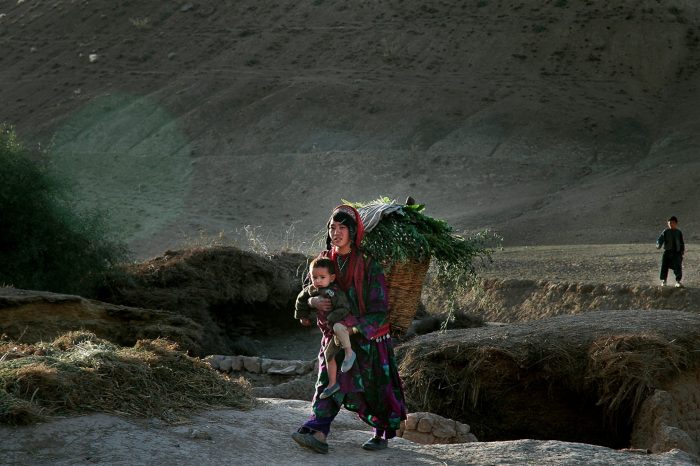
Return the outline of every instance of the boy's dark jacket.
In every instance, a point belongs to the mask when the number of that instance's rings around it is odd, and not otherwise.
[[[350,314],[351,305],[347,296],[336,284],[332,283],[329,287],[318,289],[311,285],[304,288],[297,296],[294,315],[295,319],[310,319],[317,316],[317,311],[308,305],[308,298],[318,296],[329,298],[332,303],[332,309],[325,315],[325,319],[331,324],[337,323]]]
[[[656,243],[658,248],[662,247],[666,251],[672,251],[683,255],[685,250],[684,242],[682,232],[678,228],[674,229],[666,228],[661,234],[658,238]],[[675,248],[673,247],[675,244]]]

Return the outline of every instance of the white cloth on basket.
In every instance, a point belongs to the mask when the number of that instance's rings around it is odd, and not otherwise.
[[[380,221],[384,217],[392,213],[396,212],[403,215],[403,211],[402,209],[403,205],[394,203],[386,203],[378,201],[368,204],[367,206],[359,208],[358,210],[364,226],[365,233],[371,231]]]

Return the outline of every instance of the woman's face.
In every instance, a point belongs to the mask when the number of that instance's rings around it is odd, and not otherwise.
[[[329,227],[329,235],[331,239],[331,243],[338,253],[344,254],[350,251],[351,245],[350,232],[348,226],[334,220]]]

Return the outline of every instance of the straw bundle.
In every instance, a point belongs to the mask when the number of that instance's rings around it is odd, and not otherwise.
[[[122,348],[85,332],[72,332],[58,338],[50,344],[20,345],[10,341],[0,341],[0,422],[8,424],[22,424],[38,420],[44,415],[92,412],[104,412],[113,414],[162,418],[167,421],[174,421],[194,410],[217,406],[224,406],[245,409],[253,405],[250,387],[243,380],[233,381],[222,375],[200,360],[188,357],[173,343],[166,340],[140,340],[133,348]]]

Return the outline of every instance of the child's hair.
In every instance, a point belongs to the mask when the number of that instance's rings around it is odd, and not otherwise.
[[[667,220],[673,222],[678,223],[678,220],[676,216],[672,216]]]
[[[335,274],[335,268],[334,263],[330,258],[320,257],[322,258],[317,258],[311,261],[310,265],[310,269],[321,268],[327,268],[330,274]]]

